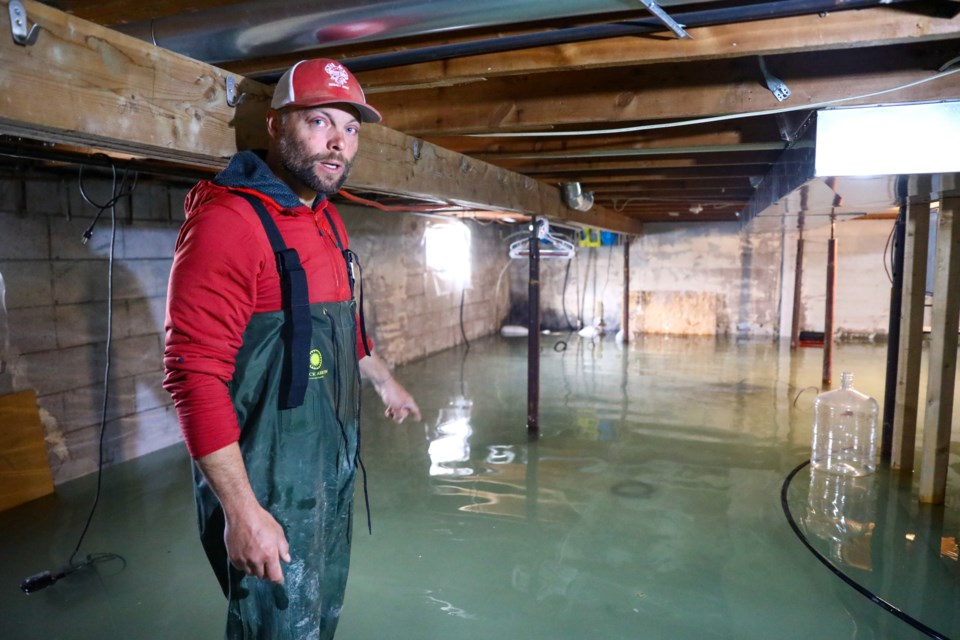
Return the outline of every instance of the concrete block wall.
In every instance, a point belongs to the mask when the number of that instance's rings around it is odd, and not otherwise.
[[[893,220],[866,220],[849,219],[839,221],[836,226],[837,252],[835,315],[835,330],[837,339],[868,339],[885,338],[889,329],[890,281],[883,262],[889,264],[890,256],[885,254],[886,245],[894,224]],[[821,224],[805,231],[804,238],[803,280],[801,286],[800,331],[824,331],[825,318],[827,245],[830,233],[829,224]],[[796,259],[797,234],[795,220],[791,218],[784,244],[782,317],[783,335],[789,336],[791,331]]]
[[[391,365],[401,364],[462,343],[460,316],[461,296],[463,292],[463,330],[469,340],[496,332],[508,310],[509,284],[505,279],[497,292],[497,281],[501,268],[508,263],[503,237],[511,229],[493,224],[483,225],[472,221],[454,222],[468,226],[471,238],[469,254],[461,257],[471,264],[470,277],[465,289],[445,279],[444,274],[426,265],[425,232],[429,226],[451,224],[447,220],[342,204],[338,207],[350,235],[352,248],[357,252],[363,265],[365,314],[368,328],[375,342],[375,350]]]
[[[97,465],[106,358],[108,253],[110,248],[110,217],[105,213],[87,245],[79,241],[98,211],[81,199],[76,176],[49,175],[23,180],[0,177],[0,273],[5,291],[5,308],[0,310],[0,394],[35,388],[56,484],[95,471]],[[135,457],[181,441],[181,434],[169,396],[162,388],[163,330],[168,279],[176,237],[183,217],[182,203],[190,184],[160,184],[141,179],[132,195],[118,201],[113,284],[113,324],[109,398],[103,455],[107,464]],[[385,359],[393,365],[406,362],[460,343],[460,295],[425,266],[423,238],[425,228],[438,220],[351,206],[342,208],[355,249],[363,259],[368,327]],[[468,258],[474,265],[464,301],[464,327],[469,340],[497,329],[495,291],[501,242],[501,229],[468,222],[473,240]],[[108,201],[111,183],[88,173],[83,182],[88,195],[97,202]],[[499,310],[506,314],[507,287],[502,288]]]
[[[4,345],[5,366],[0,374],[0,393],[36,389],[54,480],[58,483],[95,471],[98,458],[101,415],[103,411],[108,319],[108,259],[111,243],[111,212],[105,211],[88,243],[80,241],[98,210],[81,199],[77,178],[51,175],[21,180],[0,180],[0,268],[5,290],[5,316],[0,318],[0,345]],[[182,207],[169,204],[182,202],[186,188],[143,182],[117,205],[113,277],[113,319],[108,396],[104,437],[104,459],[107,464],[137,456],[177,442],[181,436],[168,395],[161,387],[163,326],[167,280]],[[110,200],[111,182],[88,174],[82,183],[91,199],[100,203]]]
[[[704,225],[648,224],[643,235],[632,239],[630,261],[630,294],[631,334],[644,334],[774,336],[778,332],[781,245],[779,232],[761,233],[741,229],[738,223]],[[616,332],[621,326],[623,295],[623,246],[603,246],[595,248],[580,248],[567,274],[567,260],[544,260],[541,264],[541,294],[543,327],[562,330],[580,316],[584,324],[595,324],[601,301],[603,321],[608,332]],[[525,322],[527,294],[526,261],[517,261],[511,269],[512,321]]]

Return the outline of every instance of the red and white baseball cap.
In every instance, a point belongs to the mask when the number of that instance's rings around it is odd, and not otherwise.
[[[381,114],[366,102],[364,93],[355,77],[340,63],[331,59],[312,59],[298,62],[283,74],[276,86],[271,105],[274,110],[286,107],[310,107],[336,103],[346,103],[356,108],[361,113],[361,121],[367,123],[376,123],[382,120]]]

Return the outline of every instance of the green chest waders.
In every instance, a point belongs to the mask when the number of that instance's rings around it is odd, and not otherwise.
[[[239,443],[249,480],[260,504],[281,524],[290,545],[291,564],[282,564],[286,583],[279,585],[244,574],[230,565],[224,542],[224,517],[220,503],[195,465],[194,472],[202,544],[229,601],[225,639],[232,640],[319,640],[333,638],[342,605],[350,558],[354,481],[359,455],[359,372],[356,354],[356,317],[354,301],[300,305],[309,310],[308,342],[297,345],[291,334],[303,335],[304,308],[300,308],[300,327],[291,327],[298,312],[284,281],[284,311],[254,314],[246,330],[236,360],[236,372],[229,388],[241,429]],[[279,231],[267,229],[276,252]],[[303,363],[290,380],[290,363]],[[307,353],[290,353],[294,348]]]

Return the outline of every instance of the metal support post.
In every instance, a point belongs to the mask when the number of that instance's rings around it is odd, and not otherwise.
[[[624,344],[628,343],[630,339],[629,334],[629,315],[630,317],[629,306],[630,270],[629,262],[631,241],[630,236],[625,236],[624,239],[623,249],[624,253],[623,258],[623,267],[624,271],[623,280],[623,291],[622,314],[621,328],[623,336],[622,340]]]
[[[539,388],[540,342],[540,306],[539,253],[538,218],[534,215],[531,219],[529,249],[528,322],[528,363],[527,424],[528,432],[537,432],[539,428]]]
[[[823,364],[822,377],[822,386],[825,390],[830,387],[832,382],[833,348],[834,342],[835,297],[836,291],[836,271],[837,243],[835,235],[835,214],[831,213],[831,234],[828,244],[825,311]]]
[[[886,368],[880,449],[881,462],[889,463],[891,459],[894,413],[896,402],[902,303],[903,288],[905,235],[907,210],[906,195],[906,177],[901,177],[898,181],[898,189],[901,193],[901,207],[894,227],[893,244],[893,282],[891,288]]]

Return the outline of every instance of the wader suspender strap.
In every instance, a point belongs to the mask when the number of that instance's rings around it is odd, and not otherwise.
[[[275,223],[260,200],[251,194],[240,192],[233,192],[248,201],[260,219],[276,257],[278,272],[281,280],[282,302],[285,318],[282,334],[285,348],[284,367],[281,378],[280,395],[280,405],[283,410],[303,405],[307,386],[312,326],[307,280],[296,249],[288,249]]]
[[[363,297],[362,268],[358,257],[351,249],[344,249],[339,234],[327,209],[323,207],[324,214],[334,235],[335,241],[342,253],[347,266],[351,295],[354,295],[355,276],[353,266],[356,265],[360,273],[360,290],[358,304],[359,323],[364,352],[367,356],[371,355],[368,344],[363,309]],[[356,461],[362,471],[364,497],[368,526],[368,533],[372,535],[372,526],[371,511],[369,499],[366,468],[360,455],[361,443],[361,431],[358,423]]]
[[[346,263],[350,286],[351,296],[353,296],[356,278],[354,272],[354,265],[355,263],[360,274],[360,290],[358,302],[358,312],[360,329],[364,352],[367,356],[371,355],[366,331],[363,307],[363,292],[362,269],[359,259],[356,253],[349,249],[344,249],[337,228],[334,224],[332,219],[325,206],[323,210],[329,225],[333,232],[336,244],[342,253]]]

